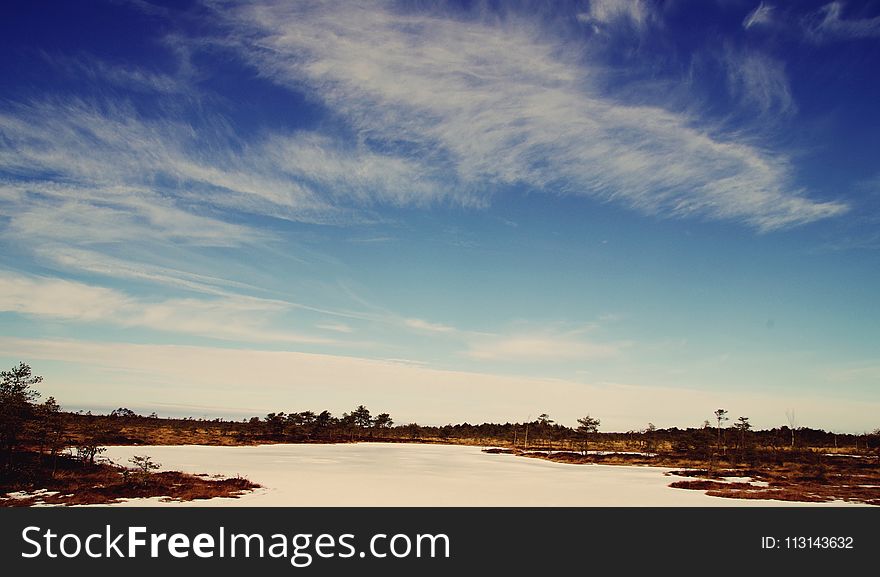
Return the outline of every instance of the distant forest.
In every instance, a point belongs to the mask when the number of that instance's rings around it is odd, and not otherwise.
[[[667,451],[695,454],[712,452],[718,448],[734,450],[749,448],[779,449],[810,448],[872,450],[880,447],[880,430],[861,434],[834,433],[815,428],[782,426],[765,430],[753,430],[746,417],[730,426],[706,421],[702,427],[681,429],[676,427],[660,429],[649,423],[644,429],[624,432],[600,432],[598,419],[586,417],[596,422],[595,427],[571,427],[554,422],[547,414],[529,422],[516,422],[472,424],[468,423],[429,426],[416,423],[396,424],[388,413],[379,413],[374,417],[367,407],[361,405],[338,417],[327,411],[279,412],[237,421],[221,419],[159,418],[155,415],[143,416],[125,408],[119,408],[105,415],[86,413],[64,413],[72,434],[79,438],[90,437],[104,444],[154,444],[154,436],[176,431],[185,438],[214,440],[206,444],[248,444],[266,442],[342,442],[357,441],[444,442],[488,445],[495,444],[533,450],[582,450],[586,445],[590,450],[621,447],[648,452]]]
[[[32,373],[30,366],[23,364],[0,373],[0,471],[8,473],[14,465],[16,452],[35,454],[42,463],[55,462],[60,452],[85,464],[93,464],[106,445],[200,444],[223,445],[270,443],[314,443],[367,441],[445,443],[489,445],[525,450],[588,451],[634,451],[700,459],[722,457],[744,461],[765,459],[770,452],[778,459],[786,453],[814,450],[876,453],[880,458],[880,429],[864,434],[841,434],[807,427],[783,426],[766,430],[754,430],[745,415],[729,424],[728,411],[719,408],[701,427],[660,429],[649,423],[642,429],[623,432],[600,432],[600,418],[588,415],[578,420],[578,426],[572,427],[554,422],[548,414],[542,414],[534,421],[472,424],[468,423],[427,426],[416,423],[396,424],[389,413],[374,413],[362,404],[337,417],[329,411],[281,411],[238,421],[220,419],[160,418],[154,413],[145,417],[123,407],[106,414],[64,412],[52,396],[40,403],[36,387],[43,379]]]

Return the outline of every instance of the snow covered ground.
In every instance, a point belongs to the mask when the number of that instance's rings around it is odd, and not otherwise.
[[[485,454],[480,447],[461,446],[379,443],[353,444],[288,444],[230,447],[184,446],[109,447],[105,456],[119,464],[126,464],[131,455],[149,455],[166,470],[245,477],[264,487],[237,499],[228,498],[182,503],[163,503],[157,498],[132,500],[120,505],[265,506],[789,506],[821,506],[826,504],[716,498],[707,496],[701,491],[669,488],[668,484],[679,478],[665,475],[668,469],[656,467],[567,464],[503,454]]]

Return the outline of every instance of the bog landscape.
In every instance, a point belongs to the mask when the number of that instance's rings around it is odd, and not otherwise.
[[[880,505],[880,375],[880,2],[856,0],[363,0],[96,0],[85,2],[6,0],[0,6],[0,505],[5,507],[183,505],[865,507]]]
[[[587,415],[573,428],[554,423],[546,413],[527,423],[450,424],[442,426],[396,425],[388,413],[373,415],[363,404],[337,418],[327,411],[278,412],[239,421],[170,419],[139,415],[123,407],[104,415],[63,412],[52,397],[38,404],[35,386],[40,380],[25,363],[2,373],[0,506],[113,504],[155,498],[162,504],[244,497],[245,504],[282,505],[542,505],[603,504],[630,505],[713,504],[656,491],[660,479],[672,489],[689,489],[754,505],[756,501],[880,505],[880,430],[864,435],[839,435],[805,427],[784,427],[761,431],[752,430],[748,417],[741,417],[729,428],[727,411],[720,409],[699,429],[658,429],[650,423],[643,430],[620,433],[599,433],[600,419]],[[584,469],[573,485],[559,470],[513,470],[498,463],[502,455],[553,462]],[[254,469],[255,479],[216,473],[239,468]],[[155,457],[186,466],[190,471],[164,470]],[[649,468],[654,478],[630,478],[635,467]],[[265,488],[276,493],[253,501],[246,497]],[[481,451],[454,452],[454,446],[481,447]],[[441,476],[442,482],[425,482],[424,475]],[[352,490],[351,478],[357,478],[360,490]]]

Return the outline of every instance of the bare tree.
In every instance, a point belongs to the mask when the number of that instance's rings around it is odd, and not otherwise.
[[[92,437],[81,441],[76,447],[77,457],[83,465],[94,466],[96,457],[102,453],[106,452],[106,448],[99,445]]]
[[[717,425],[718,445],[719,449],[721,449],[725,452],[726,447],[722,448],[722,422],[730,419],[727,416],[728,411],[722,408],[718,408],[714,413],[716,420]]]
[[[794,409],[790,409],[785,412],[787,420],[788,421],[791,434],[791,447],[794,448],[795,444],[795,432],[797,425]]]
[[[145,485],[148,481],[152,471],[160,468],[161,464],[153,462],[151,456],[142,456],[134,455],[128,461],[134,465],[136,475],[137,475],[141,485]]]

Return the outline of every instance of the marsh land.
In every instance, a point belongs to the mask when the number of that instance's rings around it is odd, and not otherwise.
[[[599,432],[600,420],[587,414],[574,428],[555,423],[546,413],[527,423],[492,423],[425,426],[414,423],[395,425],[389,413],[372,414],[363,404],[337,418],[328,411],[279,412],[237,421],[196,419],[165,419],[120,408],[104,415],[64,412],[51,396],[40,404],[34,386],[42,381],[23,363],[0,376],[0,506],[107,504],[157,498],[164,502],[193,502],[216,498],[287,505],[409,505],[665,505],[699,498],[700,504],[745,503],[795,503],[880,505],[880,430],[861,435],[841,434],[794,426],[755,431],[745,416],[727,428],[726,409],[715,410],[716,423],[697,428],[657,428],[650,424],[639,431]]]

